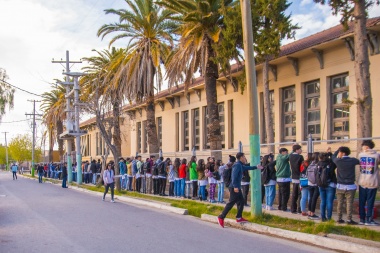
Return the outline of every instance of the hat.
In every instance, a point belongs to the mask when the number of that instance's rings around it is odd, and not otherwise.
[[[236,158],[234,156],[230,155],[229,156],[229,162],[233,163],[236,162]]]
[[[241,159],[239,158],[245,155],[243,152],[238,152],[236,155],[236,159]]]

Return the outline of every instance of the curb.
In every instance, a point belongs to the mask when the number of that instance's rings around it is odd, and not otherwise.
[[[163,210],[182,215],[188,215],[188,210],[186,209],[174,207],[169,205],[155,202],[152,202],[148,200],[137,199],[135,198],[123,196],[116,196],[115,194],[115,199],[119,200],[123,202],[150,207]],[[99,196],[103,196],[103,193],[99,192],[96,192],[75,186],[69,185],[69,189],[71,189],[77,191],[88,193]],[[24,178],[28,178],[33,180],[37,180],[38,179],[28,177],[24,177]],[[49,181],[47,182],[53,185],[58,185],[59,187],[59,184],[55,184]]]
[[[369,253],[378,252],[378,248],[360,244],[339,240],[334,239],[322,236],[308,234],[276,228],[274,228],[249,222],[241,224],[237,224],[235,220],[231,219],[225,219],[225,224],[227,224],[234,228],[245,230],[251,232],[255,232],[269,235],[273,235],[279,237],[305,243],[306,242],[310,243],[310,244],[330,249],[348,252],[357,253]],[[201,220],[202,220],[218,224],[217,219],[218,217],[206,214],[201,214]]]

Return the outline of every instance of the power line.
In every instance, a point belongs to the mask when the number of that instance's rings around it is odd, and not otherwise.
[[[0,122],[0,124],[7,123],[14,123],[28,121],[32,119],[26,119],[24,120],[13,121],[5,122]]]
[[[3,80],[0,81],[3,82],[11,86],[12,87],[13,87],[22,91],[30,94],[35,96],[44,97],[41,95],[39,95],[28,91],[13,85],[8,82],[7,82]]]

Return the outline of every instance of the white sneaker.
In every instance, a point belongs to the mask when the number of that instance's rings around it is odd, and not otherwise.
[[[103,199],[102,197],[102,201],[105,201],[104,197]]]
[[[111,203],[115,203],[115,201],[113,200],[111,200]]]

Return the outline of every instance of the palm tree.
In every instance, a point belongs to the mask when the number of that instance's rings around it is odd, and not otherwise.
[[[95,51],[99,55],[83,59],[89,63],[89,66],[83,68],[86,72],[88,74],[81,78],[80,83],[82,87],[81,100],[90,104],[89,109],[88,110],[96,115],[96,124],[113,155],[116,162],[121,155],[121,133],[120,129],[121,115],[121,110],[124,100],[125,86],[116,75],[122,64],[125,64],[126,54],[124,49],[118,49],[112,48],[111,50]],[[115,173],[119,175],[118,163],[115,163],[116,167]],[[118,180],[116,183],[117,190],[121,188]]]
[[[110,9],[105,10],[106,14],[115,14],[119,16],[119,23],[109,24],[103,25],[98,31],[98,36],[104,37],[111,33],[117,32],[118,34],[113,37],[109,44],[111,45],[117,40],[128,38],[127,55],[126,64],[119,70],[118,77],[126,88],[125,92],[127,97],[130,101],[142,102],[146,102],[147,108],[147,129],[149,149],[149,153],[159,153],[159,148],[155,120],[155,113],[154,96],[155,84],[160,90],[162,82],[162,76],[161,63],[165,60],[173,46],[173,32],[176,27],[176,22],[169,19],[172,15],[171,11],[163,10],[156,5],[154,0],[125,0],[129,9],[118,10]]]
[[[176,13],[181,21],[178,31],[180,36],[178,48],[171,55],[166,64],[167,72],[167,76],[169,80],[169,87],[175,85],[183,80],[183,73],[185,76],[185,89],[190,84],[194,73],[199,70],[204,78],[209,122],[207,126],[208,130],[208,139],[211,151],[216,150],[221,150],[222,147],[221,142],[222,138],[221,134],[217,101],[216,81],[219,77],[218,66],[215,60],[216,56],[215,46],[219,41],[222,29],[224,29],[223,18],[221,9],[230,7],[234,4],[233,0],[167,0],[158,2],[159,4]],[[221,152],[217,152],[213,155],[221,156]]]
[[[43,120],[47,127],[47,132],[49,136],[49,161],[52,161],[53,157],[53,147],[56,139],[58,146],[60,158],[61,160],[63,156],[63,140],[59,137],[63,132],[63,121],[66,117],[65,113],[65,106],[66,102],[65,97],[65,87],[61,85],[51,87],[53,88],[50,92],[46,92],[42,94],[43,97],[41,106],[40,107],[43,112]],[[56,137],[54,139],[54,133]]]

